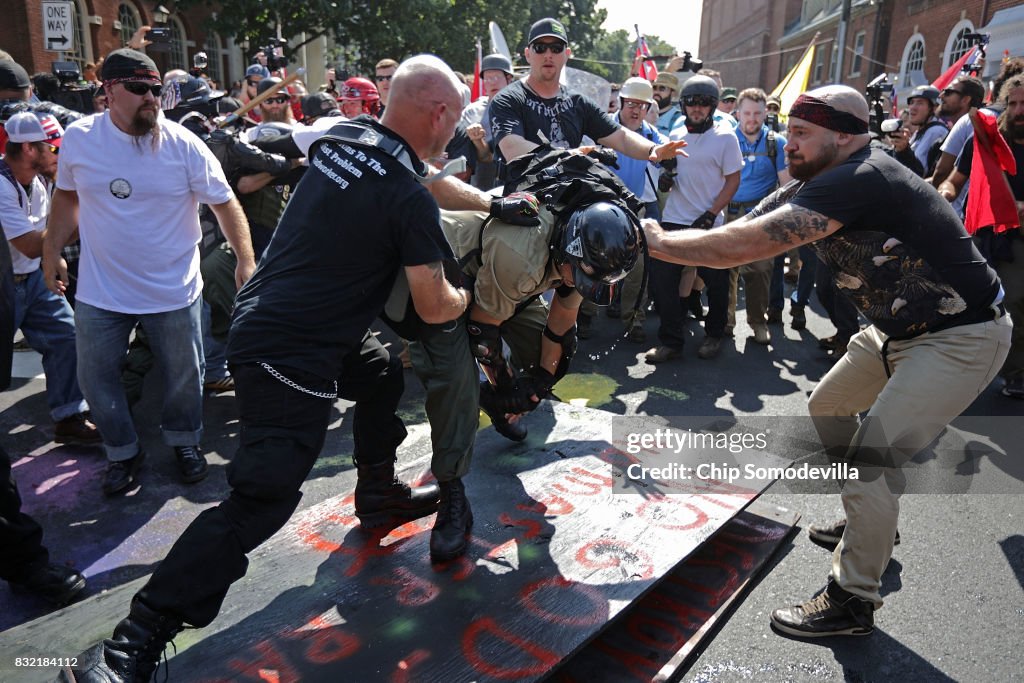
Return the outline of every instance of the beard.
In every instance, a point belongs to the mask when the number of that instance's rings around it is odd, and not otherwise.
[[[273,109],[265,107],[261,107],[261,120],[264,122],[271,122],[288,123],[288,110],[291,105],[286,105]]]
[[[158,110],[147,105],[143,105],[138,108],[129,124],[129,128],[128,133],[135,137],[143,137],[148,134],[153,133],[158,129]]]
[[[787,163],[791,177],[798,180],[805,181],[810,180],[831,164],[837,156],[837,147],[835,143],[831,143],[822,148],[821,154],[817,157],[813,159],[799,158],[795,158],[791,155],[787,155]]]
[[[1024,140],[1024,115],[1011,120],[1009,129],[1014,141]]]
[[[654,97],[656,104],[660,111],[671,105],[671,95],[666,96],[662,97],[655,94]]]

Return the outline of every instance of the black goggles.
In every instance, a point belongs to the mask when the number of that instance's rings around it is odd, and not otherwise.
[[[690,95],[682,98],[681,100],[685,106],[711,106],[715,103],[716,99],[707,95]]]

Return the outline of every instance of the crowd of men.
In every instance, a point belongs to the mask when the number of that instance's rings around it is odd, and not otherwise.
[[[652,365],[681,359],[689,315],[705,325],[698,358],[716,359],[734,332],[741,280],[747,321],[756,344],[771,345],[771,326],[783,323],[785,284],[790,283],[791,326],[802,330],[814,290],[838,331],[819,342],[837,363],[810,397],[809,408],[829,458],[870,463],[879,474],[843,486],[844,521],[811,528],[811,536],[837,546],[827,588],[809,601],[771,614],[774,628],[801,637],[871,633],[881,577],[897,537],[898,500],[888,473],[923,447],[1001,373],[1005,396],[1024,399],[1024,343],[1009,317],[1024,319],[1024,246],[1018,236],[1024,191],[1016,175],[979,208],[989,163],[971,162],[1005,140],[1004,168],[1024,161],[1024,62],[1006,63],[986,107],[982,81],[964,74],[942,91],[917,87],[908,98],[904,122],[888,136],[870,135],[868,102],[841,84],[804,93],[780,123],[780,102],[758,87],[724,88],[716,71],[683,72],[678,58],[652,82],[636,76],[613,88],[613,102],[599,104],[560,85],[571,51],[565,26],[547,17],[530,26],[521,80],[507,57],[491,54],[482,63],[483,98],[470,103],[466,81],[435,56],[378,61],[373,79],[352,77],[308,95],[299,81],[258,61],[248,67],[236,101],[184,70],[162,74],[140,48],[117,49],[99,66],[104,111],[59,121],[59,113],[33,102],[31,81],[20,65],[0,53],[0,101],[6,150],[0,165],[0,212],[14,281],[5,283],[3,340],[18,330],[43,359],[55,441],[101,445],[108,460],[102,491],[114,498],[140,483],[144,457],[130,410],[145,372],[158,367],[164,381],[161,430],[186,484],[208,475],[201,445],[203,390],[235,391],[241,426],[224,502],[199,514],[136,596],[112,638],[86,652],[66,681],[148,681],[163,648],[185,626],[207,626],[248,564],[247,555],[284,525],[299,504],[299,489],[320,454],[335,399],[353,400],[355,507],[363,528],[376,528],[437,513],[429,544],[432,561],[445,563],[466,553],[474,520],[466,484],[481,409],[509,440],[527,438],[527,416],[569,370],[578,345],[607,310],[631,342],[645,343],[648,307],[657,311],[657,344],[644,355]],[[0,577],[63,604],[85,589],[81,574],[49,561],[38,524],[24,515],[4,452]],[[395,477],[396,453],[407,432],[396,411],[404,389],[403,363],[372,332],[382,320],[408,341],[408,362],[425,388],[436,484],[412,488]]]

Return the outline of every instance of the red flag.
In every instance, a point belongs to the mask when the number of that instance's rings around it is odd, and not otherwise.
[[[978,55],[978,47],[974,46],[951,66],[930,85],[937,88],[940,92],[949,86],[953,81],[962,71],[965,64],[973,64]]]
[[[1019,228],[1019,219],[1014,198],[1005,174],[1016,175],[1017,169],[1013,153],[998,130],[996,116],[981,111],[971,112],[972,122],[975,130],[973,155],[965,223],[968,233],[972,235],[981,228],[991,226],[997,234],[1013,228]]]
[[[636,61],[639,65],[636,70],[637,74],[652,82],[657,78],[658,72],[654,59],[650,59],[651,54],[644,37],[639,36],[636,52]]]
[[[473,84],[471,90],[471,101],[475,101],[479,99],[483,96],[481,71],[482,51],[481,43],[479,39],[476,40],[476,58],[474,70]]]

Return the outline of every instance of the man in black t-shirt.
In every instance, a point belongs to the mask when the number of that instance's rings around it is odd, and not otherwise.
[[[439,208],[422,182],[427,169],[420,160],[439,155],[452,135],[461,110],[461,97],[450,69],[435,57],[422,56],[406,61],[394,75],[387,113],[380,123],[361,117],[359,143],[321,137],[309,150],[309,169],[296,191],[254,276],[239,292],[228,347],[240,413],[240,447],[228,467],[229,499],[201,514],[186,530],[133,601],[129,616],[118,624],[112,638],[80,657],[76,681],[149,681],[163,647],[186,624],[202,628],[215,618],[230,585],[245,575],[249,553],[285,524],[301,500],[300,487],[319,455],[337,395],[356,402],[352,418],[358,479],[354,511],[363,526],[380,526],[392,520],[422,517],[438,509],[438,486],[412,490],[394,477],[395,451],[407,433],[395,411],[403,390],[402,368],[367,329],[382,310],[400,270],[405,273],[415,310],[425,322],[440,324],[461,317],[471,300],[471,292],[451,286],[442,275],[442,261],[453,254],[441,230]]]
[[[559,84],[560,75],[571,55],[565,27],[555,19],[545,18],[532,25],[524,55],[531,68],[527,78],[513,83],[499,92],[492,101],[489,108],[492,136],[497,146],[498,178],[504,181],[506,163],[547,143],[552,149],[570,149],[579,147],[585,135],[632,158],[656,162],[672,158],[685,143],[673,142],[657,145],[638,134],[619,126],[603,108],[583,95],[570,92]]]
[[[776,255],[808,243],[832,272],[835,282],[873,324],[850,340],[847,353],[823,379],[809,398],[809,412],[831,460],[848,462],[859,475],[843,482],[842,500],[847,518],[835,526],[811,528],[812,539],[837,543],[828,587],[807,603],[773,611],[770,623],[781,632],[800,637],[867,634],[873,631],[873,612],[883,604],[878,589],[897,536],[899,466],[929,444],[992,381],[1009,345],[1011,324],[1001,304],[1003,293],[998,278],[972,243],[954,212],[926,182],[885,154],[869,147],[867,101],[853,89],[836,85],[808,92],[798,98],[789,114],[788,169],[796,181],[770,195],[745,217],[716,230],[665,232],[654,222],[646,222],[648,245],[654,257],[684,264],[724,268]]]

